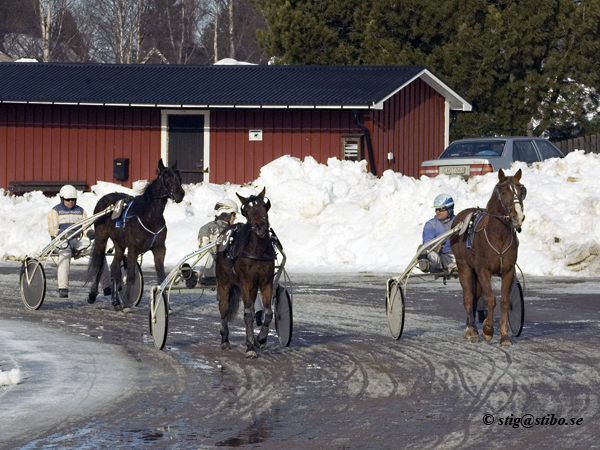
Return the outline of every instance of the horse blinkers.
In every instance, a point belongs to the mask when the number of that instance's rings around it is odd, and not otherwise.
[[[242,214],[252,226],[252,230],[260,237],[264,237],[269,230],[268,212],[271,206],[269,199],[265,203],[264,196],[265,189],[257,196],[252,196],[245,198],[237,194],[242,204],[241,209]],[[264,208],[264,214],[260,209]]]

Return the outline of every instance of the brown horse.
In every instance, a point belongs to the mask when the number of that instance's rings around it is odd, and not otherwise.
[[[246,327],[246,358],[257,358],[255,348],[265,348],[270,323],[273,317],[272,306],[275,252],[271,239],[269,222],[267,213],[270,208],[270,201],[265,202],[265,189],[258,195],[245,198],[237,194],[242,204],[241,211],[248,223],[233,225],[230,229],[234,233],[231,248],[224,251],[217,252],[216,263],[217,293],[221,318],[221,349],[230,349],[228,324],[238,313],[240,295],[244,304],[244,320]],[[258,338],[254,337],[253,323],[254,317],[254,305],[259,288],[261,292],[264,309],[264,320]]]
[[[521,227],[525,217],[523,213],[523,201],[526,195],[526,189],[520,182],[522,174],[520,168],[514,176],[506,176],[501,169],[498,174],[499,180],[480,220],[473,225],[474,232],[451,236],[451,247],[456,259],[460,281],[463,291],[464,306],[467,313],[467,326],[465,338],[478,343],[479,337],[475,322],[475,312],[477,301],[483,291],[488,309],[488,315],[484,322],[482,333],[484,338],[489,341],[493,336],[493,312],[496,302],[491,282],[491,275],[499,275],[502,281],[501,300],[500,344],[507,347],[512,343],[508,333],[507,319],[509,308],[509,298],[511,285],[515,276],[515,269],[519,243],[515,232],[521,232]],[[471,213],[475,213],[478,209],[472,208],[459,212],[453,223],[458,223],[463,220]],[[467,245],[471,237],[473,242]]]
[[[109,238],[113,241],[115,250],[113,261],[111,265],[112,303],[116,311],[120,311],[124,308],[117,292],[117,278],[119,274],[121,261],[127,248],[127,260],[133,262],[127,266],[127,291],[131,288],[135,275],[135,263],[140,255],[149,250],[153,252],[155,269],[159,285],[165,278],[164,261],[166,250],[165,243],[167,232],[166,225],[163,215],[167,200],[171,199],[177,203],[181,202],[185,193],[181,185],[181,176],[176,162],[170,167],[165,167],[160,158],[157,172],[158,176],[145,189],[142,195],[131,198],[122,193],[113,193],[103,196],[96,205],[94,214],[122,200],[126,202],[121,217],[113,218],[109,215],[102,216],[95,221],[95,238],[88,269],[88,281],[92,282],[87,302],[94,303],[98,292],[98,288],[107,242]],[[125,295],[129,299],[129,292]]]

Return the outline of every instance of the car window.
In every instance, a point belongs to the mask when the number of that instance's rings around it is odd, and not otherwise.
[[[535,142],[541,155],[542,160],[559,157],[563,157],[559,150],[555,148],[552,144],[544,140],[536,140]]]
[[[530,164],[534,162],[539,161],[539,157],[535,148],[532,141],[513,141],[513,161],[521,161]]]
[[[505,146],[505,141],[479,141],[457,142],[453,143],[441,154],[439,158],[476,157],[486,157],[501,156]]]

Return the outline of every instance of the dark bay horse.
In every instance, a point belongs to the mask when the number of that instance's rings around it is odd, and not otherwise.
[[[216,263],[217,293],[221,318],[221,349],[230,349],[228,323],[236,316],[241,298],[244,304],[244,320],[246,327],[246,358],[257,358],[255,348],[265,348],[270,323],[273,317],[272,305],[275,253],[271,239],[269,222],[267,213],[270,208],[270,201],[265,202],[265,189],[258,195],[245,198],[237,194],[242,204],[241,210],[248,223],[233,225],[234,237],[231,250],[217,252]],[[254,317],[254,304],[259,288],[261,292],[264,309],[264,320],[258,338],[254,337],[253,323]]]
[[[492,339],[494,332],[493,326],[494,322],[493,313],[496,301],[491,282],[491,275],[499,275],[502,281],[500,306],[501,311],[500,332],[500,346],[508,346],[512,343],[508,333],[508,325],[507,320],[509,308],[511,285],[515,276],[515,269],[519,243],[515,232],[521,232],[521,227],[525,217],[523,213],[523,201],[526,195],[526,189],[520,182],[522,174],[520,168],[514,176],[506,176],[501,168],[498,173],[499,180],[480,220],[474,224],[475,228],[473,233],[468,232],[461,235],[453,235],[450,241],[452,250],[456,258],[460,281],[463,291],[464,306],[467,313],[467,326],[465,338],[478,343],[479,337],[475,322],[475,311],[477,302],[483,291],[488,309],[488,315],[484,322],[482,332],[484,338],[488,341]],[[478,209],[470,208],[459,213],[454,220],[455,224],[465,219],[469,213],[475,213]],[[472,235],[472,242],[466,243]]]
[[[129,290],[135,278],[135,264],[139,256],[149,250],[153,253],[156,273],[159,285],[165,279],[164,260],[166,251],[165,242],[167,234],[166,224],[163,215],[167,200],[171,199],[177,203],[181,202],[185,194],[181,184],[181,177],[176,162],[170,167],[165,167],[160,158],[156,179],[149,183],[142,195],[130,197],[122,193],[113,193],[103,196],[96,205],[94,213],[98,213],[124,199],[122,217],[114,218],[109,214],[101,217],[95,221],[95,238],[88,269],[88,279],[92,284],[88,299],[88,303],[94,303],[98,293],[98,287],[108,239],[113,240],[115,251],[111,267],[112,303],[116,311],[120,311],[124,308],[117,294],[117,279],[120,273],[120,264],[126,249],[128,261],[133,262],[127,266],[127,289]],[[125,295],[129,298],[129,292]]]

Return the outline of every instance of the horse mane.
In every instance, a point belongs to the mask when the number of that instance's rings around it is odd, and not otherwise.
[[[138,214],[147,210],[149,206],[154,200],[154,187],[159,179],[160,175],[155,178],[155,179],[148,183],[141,194],[136,196],[131,197],[134,202],[132,205],[132,212]]]
[[[486,210],[489,212],[495,213],[499,211],[502,212],[502,203],[498,197],[497,192],[499,193],[500,185],[507,183],[510,179],[508,177],[505,181],[500,181],[495,185],[494,190],[486,206]]]

